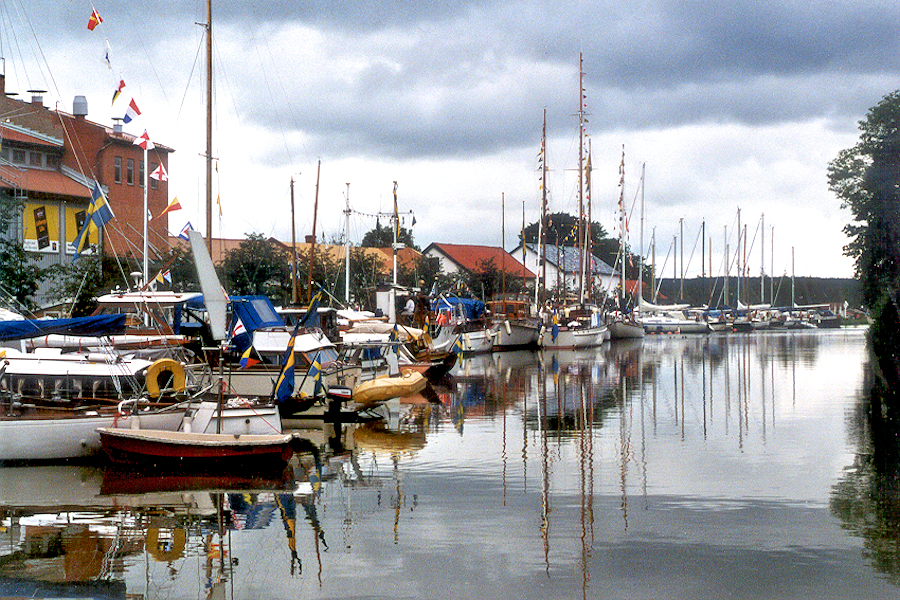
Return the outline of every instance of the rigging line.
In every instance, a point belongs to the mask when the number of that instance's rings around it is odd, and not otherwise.
[[[277,120],[278,126],[285,148],[286,155],[289,164],[294,164],[294,160],[288,144],[287,137],[282,124],[282,120]],[[266,48],[273,63],[272,69],[275,73],[277,82],[283,81],[278,72],[267,38],[263,38],[266,44]],[[264,76],[263,78],[270,98],[275,98],[271,88],[269,78]],[[291,108],[291,102],[284,103],[290,114],[292,123],[297,121]],[[257,56],[260,62],[261,69],[265,76],[265,69],[263,61],[259,51],[259,47],[256,43]],[[283,98],[289,98],[282,82],[281,89]],[[307,150],[307,155],[309,158],[309,153]]]
[[[146,36],[138,29],[135,24],[138,19],[132,17],[128,10],[129,3],[125,3],[126,16],[128,17],[127,21],[131,24],[134,33],[133,37],[139,40],[141,47],[159,86],[166,105],[170,104],[166,91],[156,67],[156,61],[152,60],[144,41]],[[156,7],[146,7],[145,14],[151,14]]]
[[[694,245],[690,254],[688,262],[684,270],[686,273],[689,269],[691,264],[699,242],[703,231],[701,227],[701,229],[696,236],[695,240]]]
[[[197,52],[188,77],[176,117],[176,121],[178,121],[185,104],[187,96],[194,73],[199,63],[204,44],[205,33],[200,38],[198,45]]]
[[[25,62],[24,55],[17,35],[16,34],[19,28],[12,23],[12,18],[9,20],[10,28],[16,43],[16,49],[19,55],[19,61],[25,66]],[[17,10],[17,15],[20,21],[28,21],[28,17],[24,15],[24,10],[20,6],[18,2],[13,2],[13,3]],[[25,71],[24,78],[29,89],[33,89],[27,71]]]
[[[235,117],[239,124],[241,121],[241,115],[238,109],[234,94],[227,71],[225,68],[225,63],[219,51],[217,38],[213,38],[213,43],[217,60],[216,61],[216,66],[225,84],[225,88],[233,109]],[[252,144],[241,144],[247,152],[251,165],[256,166],[256,162],[251,151]],[[218,112],[216,112],[216,129],[219,130],[220,126]],[[220,139],[217,136],[216,140]]]

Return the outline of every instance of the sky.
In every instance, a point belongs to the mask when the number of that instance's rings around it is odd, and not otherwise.
[[[213,2],[215,196],[221,197],[222,215],[213,215],[213,235],[240,238],[252,232],[291,241],[291,180],[294,185],[296,239],[312,233],[318,180],[317,239],[344,240],[347,194],[351,210],[349,238],[355,244],[393,209],[394,181],[402,220],[421,249],[434,242],[515,247],[522,224],[538,220],[541,194],[539,164],[542,122],[546,110],[549,211],[577,214],[579,57],[583,58],[585,130],[592,157],[591,215],[609,234],[618,235],[617,207],[621,193],[629,216],[628,243],[633,251],[653,255],[663,276],[701,273],[701,226],[705,224],[706,270],[721,276],[727,262],[735,274],[738,222],[747,229],[748,272],[781,275],[852,276],[853,262],[842,254],[849,213],[827,188],[827,163],[858,141],[858,123],[883,96],[897,88],[900,5],[885,1],[635,1],[631,2],[398,0],[393,2],[271,0],[267,2]],[[44,90],[44,104],[70,113],[75,95],[87,96],[89,120],[110,126],[133,97],[143,113],[124,130],[171,147],[169,192],[184,208],[169,217],[169,229],[177,234],[186,222],[205,232],[205,0],[160,1],[0,1],[0,42],[8,91]],[[104,21],[91,32],[86,26],[94,6]],[[123,96],[112,106],[110,100],[120,78],[127,82]],[[619,186],[624,149],[624,192]],[[111,69],[102,58],[108,42]]]

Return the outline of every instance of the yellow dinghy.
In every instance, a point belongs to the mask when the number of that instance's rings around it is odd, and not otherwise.
[[[402,397],[417,393],[423,390],[427,384],[427,379],[419,372],[412,371],[399,376],[378,378],[364,382],[356,387],[352,394],[352,400],[364,408],[369,408],[379,404],[391,398]]]

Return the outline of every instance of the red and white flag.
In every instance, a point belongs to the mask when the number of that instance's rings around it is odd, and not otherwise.
[[[146,129],[143,134],[135,139],[133,143],[141,147],[142,149],[149,150],[153,149],[155,147],[150,139]]]
[[[150,173],[149,177],[156,180],[166,182],[168,181],[168,176],[163,165],[161,163],[154,171]]]

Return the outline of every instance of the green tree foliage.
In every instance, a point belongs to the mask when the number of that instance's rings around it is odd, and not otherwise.
[[[5,296],[11,297],[20,308],[33,309],[35,305],[32,296],[37,291],[39,282],[45,275],[45,271],[32,263],[20,243],[16,240],[4,239],[0,241],[0,288]]]
[[[393,243],[393,228],[389,225],[382,227],[380,223],[376,223],[376,227],[364,234],[360,246],[370,248],[390,248]],[[416,250],[420,250],[415,244],[411,230],[408,230],[401,226],[398,232],[398,243],[403,243],[408,247]]]
[[[865,119],[859,122],[860,138],[855,146],[841,151],[829,165],[828,172],[829,187],[839,199],[842,207],[850,210],[853,220],[843,228],[851,241],[844,247],[844,253],[855,260],[855,275],[861,280],[863,300],[866,306],[873,308],[884,304],[884,298],[897,292],[900,279],[900,90],[885,96],[880,103],[870,109]]]
[[[545,241],[549,245],[573,247],[577,245],[578,239],[577,227],[578,221],[577,217],[564,213],[554,213],[547,216]],[[592,253],[611,266],[615,266],[619,252],[619,240],[615,238],[610,238],[602,225],[596,222],[591,222],[590,229],[590,234]],[[524,235],[527,244],[538,244],[538,221],[525,226]],[[632,255],[632,261],[628,264],[639,265],[637,255]],[[629,271],[627,277],[636,279],[636,273],[633,278]],[[519,233],[520,243],[523,235]]]
[[[223,260],[219,265],[220,277],[229,293],[236,295],[265,295],[277,303],[286,303],[290,298],[291,291],[289,267],[290,253],[274,242],[257,233],[251,233],[238,247],[226,252]]]

